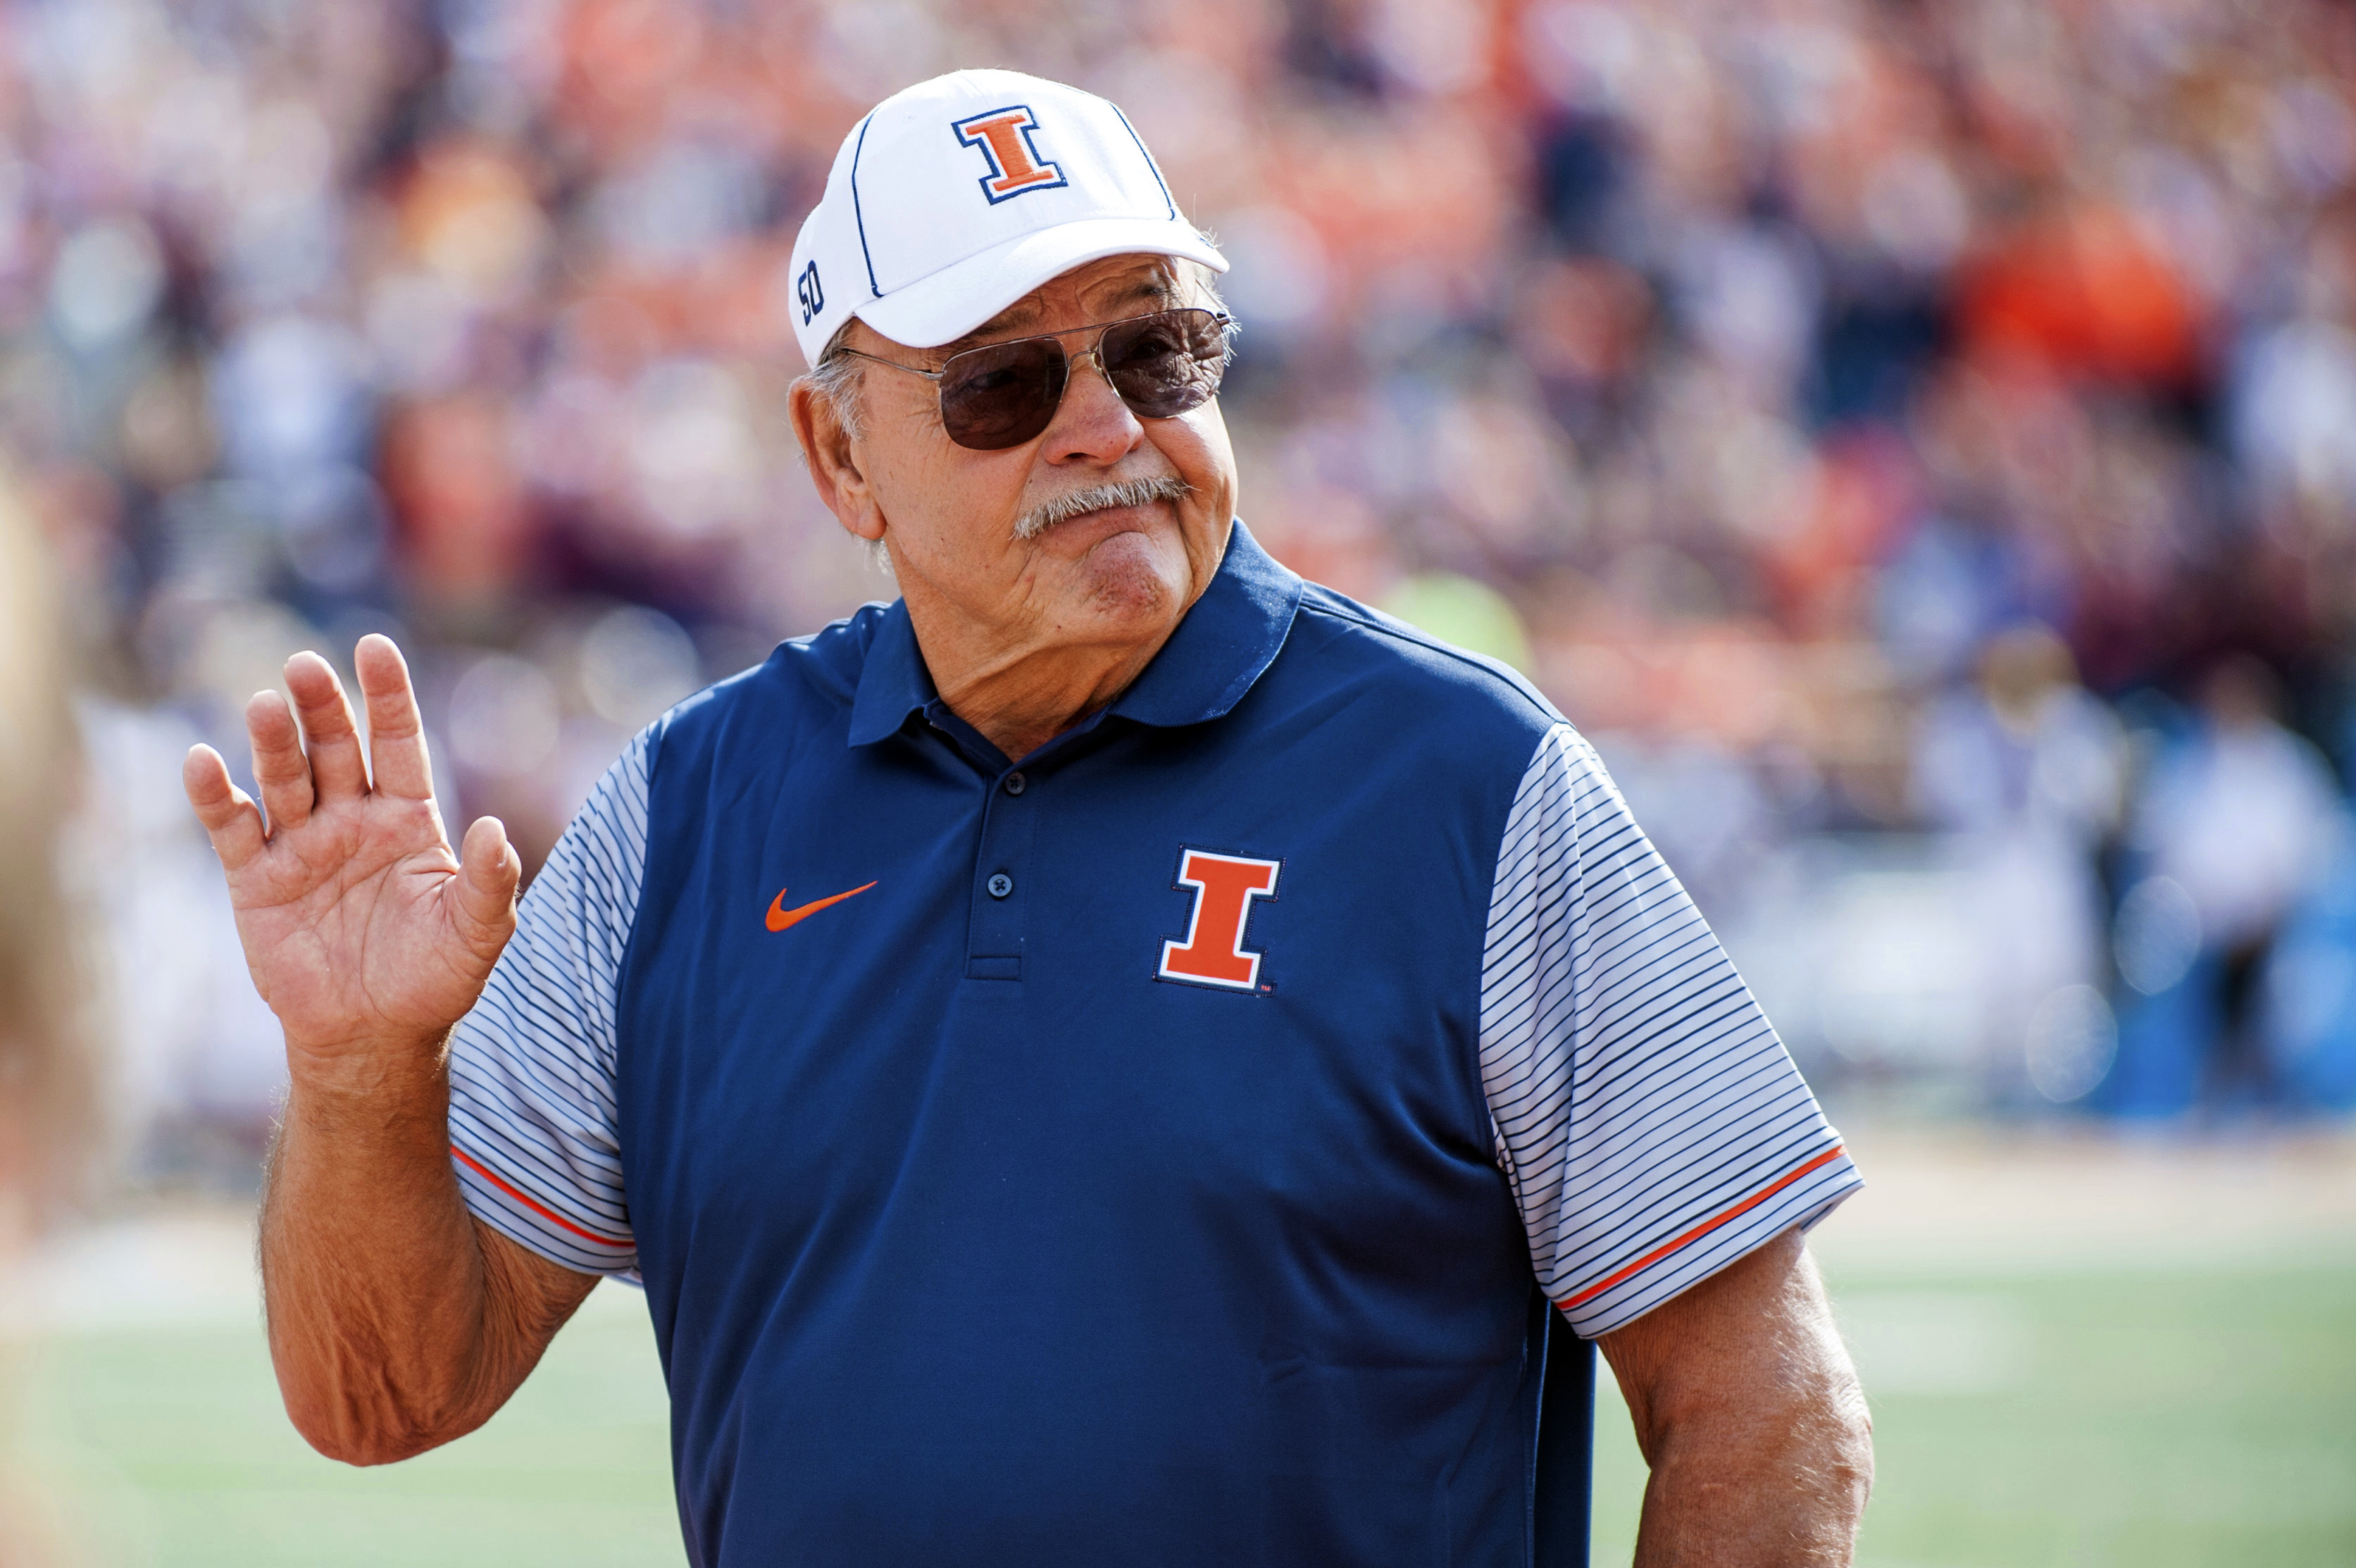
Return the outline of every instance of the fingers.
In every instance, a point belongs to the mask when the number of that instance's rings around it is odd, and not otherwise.
[[[520,857],[505,834],[503,823],[498,818],[483,817],[471,824],[461,845],[460,873],[454,885],[455,926],[462,939],[487,962],[495,959],[515,928],[515,899],[521,875]]]
[[[316,800],[321,803],[363,795],[367,788],[367,775],[361,746],[349,703],[332,667],[317,653],[305,650],[288,660],[284,672],[310,765]]]
[[[431,775],[422,723],[405,661],[391,639],[373,633],[360,639],[355,650],[355,666],[365,700],[369,723],[369,748],[376,790],[415,800],[432,799]]]
[[[183,787],[224,868],[233,873],[262,850],[265,841],[263,824],[252,799],[233,785],[224,760],[211,746],[200,744],[193,747],[183,763]]]
[[[257,693],[246,706],[245,717],[252,751],[253,773],[273,832],[300,825],[306,821],[315,800],[309,763],[303,752],[296,724],[285,699],[273,690]]]

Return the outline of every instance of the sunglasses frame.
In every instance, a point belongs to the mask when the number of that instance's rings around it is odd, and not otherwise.
[[[945,403],[948,377],[958,361],[970,356],[1032,342],[1053,341],[1065,355],[1064,384],[1040,431],[1023,440],[995,447],[966,447],[970,450],[1011,450],[1038,437],[1051,424],[1064,395],[1068,392],[1073,373],[1081,360],[1091,360],[1125,407],[1139,418],[1156,417],[1140,413],[1130,403],[1105,365],[1101,351],[1105,335],[1119,328],[1175,316],[1197,314],[1206,316],[1227,341],[1220,363],[1221,378],[1232,354],[1232,330],[1238,325],[1230,314],[1205,306],[1177,306],[1108,322],[1096,323],[977,345],[948,357],[937,369],[926,369],[848,348],[837,349],[837,355],[857,358],[934,381]],[[1062,348],[1062,339],[1077,333],[1095,333],[1087,347],[1076,353]],[[946,434],[948,416],[945,404],[940,411]],[[1216,384],[1202,402],[1217,396]],[[962,446],[968,446],[951,434],[950,440]]]

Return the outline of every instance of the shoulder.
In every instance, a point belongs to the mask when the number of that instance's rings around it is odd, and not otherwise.
[[[738,737],[755,735],[774,741],[846,722],[868,654],[889,606],[872,602],[816,633],[781,642],[765,661],[718,682],[678,703],[655,722],[647,734],[650,772],[659,770],[690,754],[707,754]]]
[[[1527,762],[1543,737],[1567,721],[1526,678],[1499,661],[1452,645],[1337,592],[1312,583],[1306,585],[1291,634],[1278,666],[1286,683],[1317,693],[1345,695],[1374,704],[1397,719],[1402,742],[1420,738],[1441,746],[1497,746],[1519,766]]]

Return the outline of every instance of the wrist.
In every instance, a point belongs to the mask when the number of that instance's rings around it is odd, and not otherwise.
[[[423,1036],[396,1036],[321,1044],[298,1041],[290,1036],[286,1042],[290,1078],[289,1115],[293,1115],[298,1103],[326,1111],[366,1111],[382,1116],[414,1111],[446,1120],[448,1029]]]

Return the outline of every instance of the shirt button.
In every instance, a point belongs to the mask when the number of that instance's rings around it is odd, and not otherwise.
[[[991,875],[986,884],[988,891],[993,898],[1003,899],[1012,892],[1014,884],[1012,877],[1001,872]]]
[[[1027,787],[1027,781],[1023,774],[1018,771],[1009,774],[1005,779],[1002,786],[1006,793],[1012,796],[1020,796]]]

